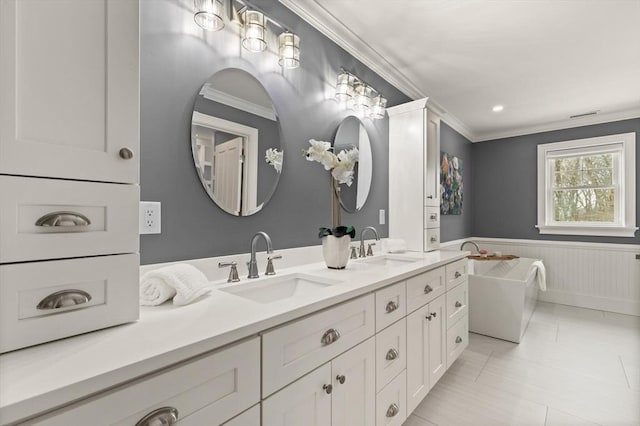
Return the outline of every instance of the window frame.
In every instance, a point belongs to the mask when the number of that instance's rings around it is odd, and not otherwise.
[[[636,132],[590,138],[542,144],[537,145],[537,226],[540,234],[624,237],[634,237],[637,229],[636,224],[636,176],[635,169],[636,155],[635,146]],[[594,222],[577,222],[573,225],[569,222],[553,222],[552,205],[552,185],[551,160],[563,156],[581,156],[606,151],[610,152],[614,146],[621,146],[618,166],[617,189],[620,195],[615,207],[616,224]]]

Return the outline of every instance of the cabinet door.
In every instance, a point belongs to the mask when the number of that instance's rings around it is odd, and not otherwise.
[[[331,376],[331,364],[327,363],[266,399],[262,404],[262,426],[298,426],[302,425],[309,426],[316,426],[331,425],[331,388],[334,382]]]
[[[428,321],[429,333],[428,348],[429,354],[429,362],[430,388],[434,386],[436,382],[440,379],[447,369],[447,357],[446,336],[446,311],[445,294],[431,302],[429,305],[430,316],[431,320]]]
[[[410,413],[417,407],[430,390],[429,341],[429,323],[428,319],[429,311],[429,305],[426,305],[408,316],[407,317],[407,412]]]
[[[425,181],[425,206],[440,207],[440,117],[428,109],[424,109],[425,116],[426,138],[426,146],[424,150],[426,158],[424,159],[425,169],[424,177]]]
[[[332,426],[371,425],[375,423],[375,338],[370,338],[332,361],[333,392],[332,401]]]
[[[88,1],[62,0],[1,0],[0,5],[0,131],[0,173],[113,182],[136,183],[138,179],[139,131],[139,1],[98,0]],[[122,147],[134,153],[132,158],[119,154]]]

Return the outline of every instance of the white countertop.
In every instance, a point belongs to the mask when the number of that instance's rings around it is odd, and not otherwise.
[[[213,289],[209,295],[187,306],[175,306],[169,302],[157,307],[142,307],[139,321],[0,355],[0,424],[6,424],[63,405],[148,373],[259,333],[265,330],[426,271],[465,257],[469,252],[451,251],[436,251],[427,253],[405,253],[401,255],[418,258],[416,262],[390,267],[378,267],[351,261],[344,270],[329,270],[323,262],[281,269],[276,277],[292,273],[299,273],[332,279],[340,282],[304,296],[267,304],[259,303],[217,290],[221,282],[212,283]],[[257,280],[244,279],[236,285],[273,279],[261,277]]]

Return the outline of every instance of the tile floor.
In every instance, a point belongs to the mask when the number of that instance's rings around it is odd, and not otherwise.
[[[469,347],[447,372],[407,420],[403,426],[594,426],[640,426],[640,317],[630,316],[548,303],[539,302],[521,344],[516,344],[471,333]]]

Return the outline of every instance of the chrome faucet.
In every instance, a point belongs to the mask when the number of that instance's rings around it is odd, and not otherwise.
[[[380,240],[377,230],[374,227],[370,226],[365,228],[364,228],[362,232],[361,233],[361,237],[359,249],[359,257],[365,257],[366,255],[365,247],[364,242],[364,235],[367,230],[371,230],[374,234],[377,242],[378,241]],[[372,255],[373,253],[369,254]]]
[[[472,244],[475,248],[478,253],[480,250],[478,244],[471,240],[466,240],[468,241],[465,241],[461,244],[460,249],[462,251],[464,246],[467,244]]]
[[[267,253],[269,254],[273,253],[272,243],[270,238],[268,234],[264,232],[258,232],[252,237],[251,244],[251,256],[250,260],[247,264],[248,268],[248,278],[259,278],[257,263],[256,258],[256,245],[259,237],[263,237],[266,243],[267,247]]]

